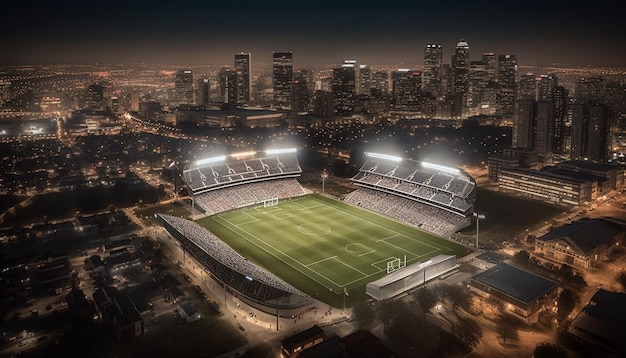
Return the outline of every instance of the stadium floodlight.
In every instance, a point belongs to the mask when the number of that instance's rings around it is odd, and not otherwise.
[[[230,154],[230,157],[237,158],[244,157],[253,156],[258,152],[254,151],[249,151],[247,152],[242,152]]]
[[[445,166],[426,162],[422,162],[422,166],[425,168],[433,169],[438,170],[450,172],[455,174],[459,174],[460,170],[458,169]]]
[[[224,156],[216,156],[218,157],[214,157],[202,159],[196,161],[196,165],[200,165],[219,162],[222,161],[223,161],[227,158]]]
[[[280,148],[276,149],[269,149],[265,151],[266,154],[270,155],[281,154],[290,153],[294,153],[298,150],[295,148]]]
[[[387,160],[398,162],[402,161],[402,158],[395,156],[383,154],[378,153],[366,152],[366,154],[368,157]]]

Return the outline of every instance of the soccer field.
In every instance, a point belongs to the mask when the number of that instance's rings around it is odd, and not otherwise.
[[[197,222],[211,231],[243,256],[270,271],[311,296],[335,306],[342,304],[344,290],[348,292],[347,304],[365,298],[365,285],[387,274],[387,263],[392,260],[399,259],[409,265],[440,254],[452,254],[460,257],[467,254],[467,248],[368,211],[337,201],[315,195],[309,195],[284,201],[275,206],[250,208],[224,213],[202,219]]]

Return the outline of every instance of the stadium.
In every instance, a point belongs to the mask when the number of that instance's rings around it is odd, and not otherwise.
[[[415,161],[378,153],[366,153],[367,159],[352,180],[358,188],[347,195],[342,201],[304,189],[297,179],[303,174],[294,148],[281,148],[257,152],[238,153],[197,160],[182,171],[194,207],[202,212],[191,220],[164,214],[156,214],[164,228],[214,279],[247,304],[262,310],[297,308],[310,303],[312,298],[336,307],[370,297],[378,299],[385,288],[377,288],[376,295],[366,292],[366,285],[384,281],[395,288],[385,292],[405,292],[430,279],[438,277],[456,268],[455,259],[467,255],[469,249],[447,238],[453,233],[471,224],[476,192],[475,180],[462,170],[431,163]],[[400,273],[413,272],[410,281]],[[431,263],[445,261],[441,269]]]

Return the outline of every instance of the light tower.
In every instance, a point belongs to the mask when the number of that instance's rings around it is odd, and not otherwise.
[[[325,192],[325,180],[328,176],[326,169],[324,169],[321,175],[322,181],[322,194],[326,193]]]
[[[474,212],[472,216],[476,217],[476,246],[477,250],[479,247],[479,243],[478,239],[479,235],[479,223],[480,219],[485,219],[485,215]]]

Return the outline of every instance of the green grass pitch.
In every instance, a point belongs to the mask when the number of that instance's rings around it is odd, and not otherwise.
[[[317,195],[307,196],[281,201],[277,206],[249,208],[223,213],[201,219],[197,222],[212,232],[243,256],[270,271],[311,296],[335,307],[342,307],[344,289],[349,293],[345,298],[348,306],[357,301],[365,299],[365,285],[387,274],[387,262],[396,259],[406,260],[407,266],[440,254],[453,254],[460,258],[469,252],[465,247],[363,209]]]

